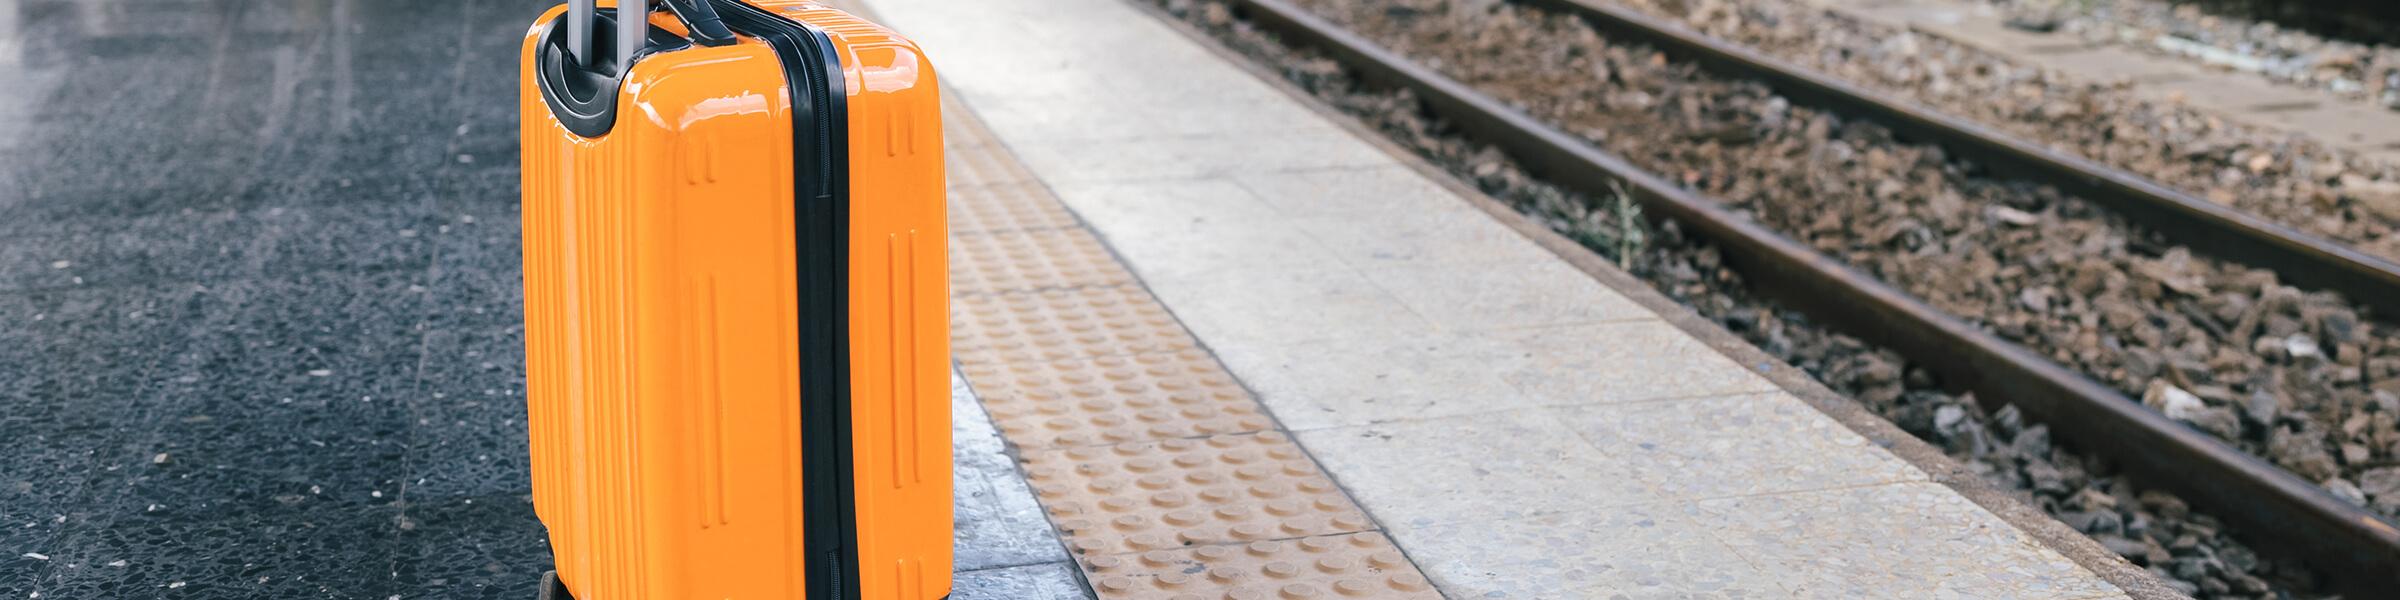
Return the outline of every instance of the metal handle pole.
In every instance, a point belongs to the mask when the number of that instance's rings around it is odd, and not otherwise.
[[[619,0],[617,17],[616,54],[620,68],[620,75],[630,70],[634,55],[646,42],[649,27],[648,18],[650,0]]]
[[[591,31],[595,13],[596,0],[568,0],[567,39],[569,58],[575,62],[577,66],[590,67],[591,37]]]

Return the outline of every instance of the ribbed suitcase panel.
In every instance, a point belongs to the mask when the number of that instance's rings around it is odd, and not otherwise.
[[[525,194],[522,207],[528,372],[529,431],[537,511],[549,523],[562,577],[593,589],[642,589],[647,547],[643,542],[639,496],[590,493],[592,489],[632,490],[641,475],[634,445],[635,407],[631,401],[633,341],[630,337],[633,230],[631,196],[634,144],[581,142],[552,122],[529,120],[529,126],[556,130],[527,136],[522,167]]]
[[[834,41],[846,72],[851,194],[852,423],[862,599],[931,600],[948,595],[952,562],[952,488],[949,438],[947,229],[939,95],[933,65],[914,43],[881,26],[815,3],[757,3],[823,30]]]

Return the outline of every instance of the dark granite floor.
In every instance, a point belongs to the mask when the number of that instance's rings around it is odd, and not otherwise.
[[[0,0],[0,445],[0,598],[530,598],[551,557],[529,502],[524,449],[517,235],[516,58],[522,33],[550,0],[419,1],[381,0]]]

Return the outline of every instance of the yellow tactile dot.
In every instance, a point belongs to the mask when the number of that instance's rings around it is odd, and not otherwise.
[[[1096,586],[1101,600],[1244,599],[1376,598],[1425,599],[1441,597],[1379,532],[1311,536],[1294,540],[1261,541],[1237,545],[1210,545],[1085,558],[1080,564],[1090,579],[1104,584]]]
[[[1134,286],[1114,286],[953,297],[951,321],[954,359],[963,364],[1052,361],[1076,358],[1196,350],[1198,345],[1182,327],[1142,289]]]
[[[1038,362],[968,364],[960,368],[974,383],[987,411],[1007,439],[1023,448],[1074,446],[1267,430],[1274,426],[1259,404],[1204,351],[1188,351]],[[1155,473],[1168,467],[1159,459],[1146,458],[1128,463],[1128,468],[1141,473]]]
[[[1130,285],[1134,279],[1098,241],[1093,235],[1080,229],[1051,229],[1046,230],[981,233],[956,233],[951,236],[950,262],[953,287],[960,293],[986,293],[1094,286]]]
[[[1066,229],[1077,228],[1079,223],[1065,208],[1046,196],[1046,190],[1037,182],[1007,182],[953,188],[949,194],[949,227],[954,234]]]
[[[1108,554],[1180,548],[1188,545],[1267,540],[1368,530],[1372,524],[1283,432],[1268,432],[1031,451],[1022,456],[1029,482],[1072,548],[1080,554]],[[1275,481],[1246,480],[1233,474],[1245,466],[1266,466],[1281,476]],[[1286,498],[1289,515],[1267,510],[1265,504]]]

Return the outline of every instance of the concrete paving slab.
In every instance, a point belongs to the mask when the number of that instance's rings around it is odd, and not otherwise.
[[[1977,19],[1965,19],[1947,23],[1920,22],[1919,27],[1937,34],[1960,39],[1971,39],[1985,45],[2031,54],[2070,54],[2088,48],[2092,45],[2075,37],[2026,31],[2006,26],[1997,20]]]
[[[2050,53],[2045,57],[2058,64],[2075,65],[2075,75],[2097,82],[2128,81],[2140,84],[2154,84],[2203,75],[2206,70],[2181,61],[2143,54],[2128,53],[2121,50],[2100,48],[2084,48],[2070,52]]]
[[[1572,428],[1545,409],[1537,409],[1298,432],[1297,436],[1356,498],[1384,522],[1397,526],[1421,527],[1478,520],[1507,519],[1642,504],[1659,498],[1628,465],[1612,460],[1583,441]]]
[[[1271,96],[1269,87],[1226,80],[1222,86],[1208,79],[1161,80],[1142,86],[1131,86],[1113,75],[1205,59],[1205,52],[1197,48],[1153,44],[1154,36],[1175,35],[1154,24],[1149,28],[1116,23],[1100,25],[1087,15],[1002,13],[989,22],[1019,22],[1022,36],[1049,34],[1069,36],[1077,43],[1109,47],[1111,52],[1080,52],[1064,47],[1030,44],[1006,55],[944,56],[945,64],[962,72],[957,76],[944,76],[944,83],[972,100],[990,97],[1056,97],[1067,103],[1097,101],[1066,99],[1076,95],[1107,96],[1110,91],[1122,96],[1158,98],[1199,94],[1225,100],[1260,99]],[[942,37],[945,25],[929,27],[915,35]],[[979,11],[965,8],[957,16]],[[974,23],[968,27],[985,27],[988,23]]]
[[[1449,211],[1379,211],[1361,214],[1294,217],[1290,222],[1330,251],[1331,257],[1365,272],[1408,266],[1463,266],[1501,262],[1548,262],[1555,257],[1515,232],[1486,219]]]
[[[1615,321],[1656,319],[1656,315],[1553,257],[1546,260],[1446,264],[1384,268],[1363,271],[1368,279],[1443,330],[1459,332],[1572,325]]]
[[[1598,451],[1632,468],[1640,479],[1667,497],[1682,499],[1712,498],[1852,487],[1928,479],[1923,472],[1889,454],[1863,451],[1870,442],[1787,394],[1777,393],[1569,407],[1553,411]]]
[[[1213,271],[1249,269],[1261,264],[1308,266],[1312,260],[1331,260],[1327,250],[1305,231],[1239,185],[1217,179],[1172,179],[1129,182],[1073,183],[1058,185],[1056,193],[1087,221],[1108,224],[1104,238],[1118,253],[1137,258],[1129,262],[1142,266],[1141,277],[1153,281],[1176,281],[1206,277]]]
[[[1494,373],[1485,362],[1467,359],[1477,355],[1469,350],[1478,343],[1452,335],[1411,333],[1309,341],[1290,344],[1229,344],[1217,349],[1220,357],[1260,394],[1260,399],[1290,428],[1297,431],[1455,416],[1534,407],[1539,404]]]
[[[1352,216],[1384,214],[1407,215],[1447,215],[1462,216],[1474,209],[1457,201],[1453,191],[1430,181],[1405,166],[1387,165],[1361,168],[1256,172],[1235,174],[1231,179],[1253,193],[1256,198],[1291,217]]]
[[[1054,183],[1218,177],[1244,173],[1390,165],[1392,158],[1346,134],[1295,131],[1256,137],[1232,137],[1217,135],[1080,142],[1031,142],[1011,146],[1029,167]],[[1204,103],[1195,101],[1192,110],[1208,110]]]
[[[2325,132],[2332,135],[2319,135],[2325,142],[2354,151],[2369,151],[2386,148],[2400,143],[2400,118],[2393,118],[2392,110],[2366,106],[2312,102],[2302,109],[2296,105],[2293,109],[2254,108],[2246,114],[2251,118],[2291,130]]]
[[[2267,107],[2310,107],[2325,104],[2328,99],[2315,93],[2289,88],[2263,85],[2244,76],[2212,72],[2141,87],[2139,92],[2157,99],[2184,102],[2194,106],[2231,115],[2241,115]]]
[[[1310,269],[1221,271],[1214,277],[1189,281],[1175,280],[1153,282],[1153,288],[1162,300],[1175,307],[1176,316],[1196,333],[1222,343],[1289,343],[1354,336],[1377,330],[1430,331],[1433,325],[1396,297],[1375,286],[1365,277],[1334,264],[1331,268]]]
[[[1529,599],[1556,598],[1784,598],[1793,596],[1767,572],[1753,566],[1713,537],[1710,525],[1677,510],[1635,506],[1609,510],[1559,513],[1509,519],[1477,520],[1427,526],[1394,523],[1392,536],[1423,559],[1423,567],[1441,588],[1457,598]]]
[[[1186,63],[1203,58],[1191,48],[1171,48],[1145,43],[1134,27],[1117,26],[1104,29],[1071,33],[1083,42],[1121,41],[1115,52],[1093,54],[1055,48],[1029,46],[1022,51],[993,60],[984,57],[968,58],[971,73],[944,79],[944,84],[962,93],[971,102],[1002,101],[1004,106],[1029,107],[1032,101],[1048,99],[1064,107],[1095,110],[1088,117],[1101,122],[1133,120],[1139,113],[1111,109],[1155,108],[1197,101],[1213,102],[1229,108],[1283,101],[1282,95],[1262,82],[1205,77],[1144,82],[1139,86],[1129,86],[1121,73],[1165,65]],[[1067,23],[1048,22],[1033,27],[1056,30]],[[1007,62],[1009,66],[978,67],[993,62]],[[994,129],[1006,135],[1008,130]]]
[[[1521,330],[1498,336],[1502,341],[1485,347],[1487,363],[1497,375],[1540,405],[1568,405],[1635,401],[1776,390],[1775,385],[1752,370],[1734,362],[1663,321],[1640,320]]]
[[[1138,261],[1138,276],[1159,286],[1201,285],[1225,273],[1247,271],[1265,263],[1289,270],[1320,270],[1342,266],[1321,241],[1293,222],[1282,220],[1256,220],[1190,220],[1178,224],[1158,223],[1162,230],[1145,232],[1141,226],[1127,227],[1105,239],[1130,261]],[[1094,215],[1094,221],[1108,218]]]
[[[1197,112],[1159,106],[1158,101],[1116,94],[1081,94],[1065,91],[1026,96],[1013,95],[979,96],[977,107],[1021,128],[1024,134],[1011,138],[1034,142],[1112,141],[1167,136],[1198,136],[1228,133],[1268,133],[1292,130],[1288,123],[1305,117],[1304,113],[1259,119],[1251,115],[1301,111],[1287,102],[1220,100],[1220,109]],[[1320,123],[1300,129],[1331,133],[1337,132],[1328,124]],[[1215,94],[1211,91],[1194,90],[1188,93]]]
[[[1775,574],[1798,596],[1824,597],[2080,598],[2118,595],[2117,590],[2045,548],[2001,520],[1939,485],[1928,483],[1897,484],[1707,501],[1695,505],[1693,516],[1718,525],[1713,534],[1739,554]]]
[[[1838,5],[1847,13],[1866,21],[1897,27],[1906,28],[1921,22],[1933,24],[1953,24],[1964,20],[1973,9],[1970,5],[1946,1],[1910,0],[1816,0],[1823,4]]]
[[[1286,221],[1289,217],[1255,193],[1235,183],[1215,178],[1131,181],[1063,183],[1052,188],[1060,200],[1086,219],[1108,223],[1108,230],[1125,232],[1124,242],[1112,242],[1111,247],[1122,247],[1152,235],[1194,234],[1227,235],[1235,233],[1235,229]],[[1229,226],[1222,230],[1205,228],[1220,223]]]

